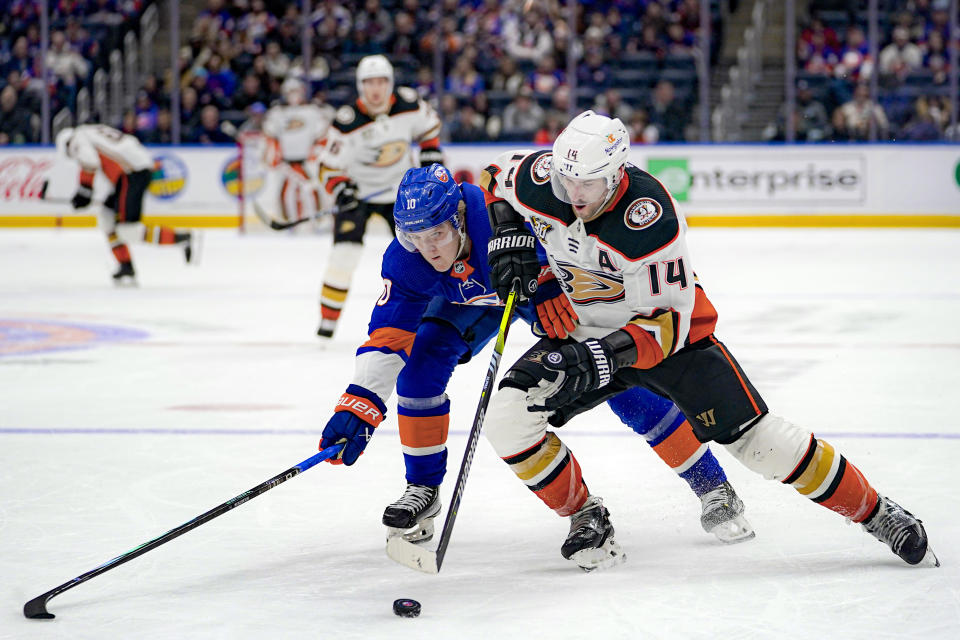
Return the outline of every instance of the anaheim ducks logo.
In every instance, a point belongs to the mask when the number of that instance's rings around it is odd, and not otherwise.
[[[407,155],[409,148],[409,143],[401,139],[396,141],[388,142],[380,146],[378,150],[378,154],[374,162],[370,163],[370,166],[381,167],[386,167],[394,165]]]
[[[543,184],[550,180],[551,173],[552,155],[548,153],[540,156],[531,166],[531,178],[535,184]]]
[[[286,131],[293,131],[301,129],[305,127],[305,122],[298,118],[292,118],[286,122]]]
[[[573,264],[557,261],[556,264],[560,272],[558,276],[561,286],[575,304],[587,305],[619,302],[625,298],[625,292],[622,276],[603,272],[583,269]]]
[[[650,226],[656,222],[662,215],[662,208],[659,202],[651,198],[644,197],[633,201],[627,208],[625,212],[625,223],[629,229],[641,230]]]
[[[524,356],[524,360],[531,362],[538,363],[542,363],[543,359],[551,351],[545,350],[537,350],[529,353]]]

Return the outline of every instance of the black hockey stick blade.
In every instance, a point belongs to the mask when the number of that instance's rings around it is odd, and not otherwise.
[[[335,445],[319,452],[298,464],[183,524],[129,551],[120,555],[85,573],[25,603],[23,610],[24,616],[30,619],[53,619],[55,616],[47,611],[46,604],[52,598],[111,569],[137,557],[191,530],[196,528],[266,492],[321,462],[338,454],[344,445]]]
[[[489,364],[478,406],[469,435],[465,451],[436,551],[432,551],[424,547],[404,539],[401,535],[388,537],[385,551],[389,557],[400,564],[425,573],[435,574],[439,573],[450,539],[469,472],[472,464],[490,397],[493,392],[496,377],[510,325],[512,321],[518,293],[516,287],[510,293],[506,302],[493,354]]]

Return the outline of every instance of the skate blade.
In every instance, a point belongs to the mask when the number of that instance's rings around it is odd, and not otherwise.
[[[737,517],[722,523],[718,524],[708,531],[715,536],[719,541],[725,544],[736,544],[755,538],[755,532],[743,516],[737,516]]]
[[[581,550],[571,555],[569,559],[574,562],[585,572],[591,572],[597,570],[604,570],[612,568],[625,562],[626,557],[619,544],[612,540],[608,539],[601,547]]]
[[[124,279],[114,280],[114,286],[117,288],[136,288],[139,286],[136,279],[128,278],[122,278]]]
[[[387,542],[393,537],[401,537],[408,542],[417,543],[424,543],[430,541],[433,537],[435,530],[432,516],[431,517],[408,529],[392,527],[387,527]]]
[[[940,567],[940,563],[932,548],[928,545],[924,558],[918,564],[918,566],[936,567]]]

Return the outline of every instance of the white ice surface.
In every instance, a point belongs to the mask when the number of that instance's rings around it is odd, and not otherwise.
[[[210,523],[52,599],[50,622],[23,619],[22,603],[196,516],[310,456],[333,404],[351,376],[353,351],[364,337],[369,310],[379,294],[379,257],[387,236],[371,237],[336,339],[323,350],[314,335],[319,284],[330,237],[207,232],[201,265],[187,268],[176,249],[133,245],[141,287],[115,290],[108,281],[112,263],[101,234],[92,230],[0,231],[0,321],[63,322],[137,329],[148,334],[143,340],[94,343],[90,348],[7,355],[14,335],[0,345],[0,638],[449,638],[960,638],[960,491],[953,468],[960,458],[960,234],[944,231],[694,230],[689,233],[696,271],[720,314],[718,332],[774,410],[826,438],[861,469],[876,488],[923,518],[942,568],[909,568],[867,533],[782,486],[762,480],[713,447],[745,502],[757,539],[725,547],[699,529],[699,502],[639,437],[626,430],[604,406],[576,419],[560,435],[576,453],[592,491],[605,497],[628,561],[607,573],[583,574],[558,554],[568,524],[543,507],[481,441],[445,563],[439,576],[418,575],[385,557],[381,510],[403,490],[403,470],[394,409],[359,463],[353,468],[318,466]],[[449,472],[442,494],[447,503],[489,358],[489,348],[453,377]],[[504,370],[534,339],[519,323],[510,335]],[[416,598],[424,607],[418,620],[396,618],[390,604],[399,597]]]

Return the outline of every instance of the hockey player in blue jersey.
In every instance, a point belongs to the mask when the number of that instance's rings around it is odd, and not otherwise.
[[[427,541],[433,536],[433,520],[440,510],[439,488],[446,470],[450,401],[444,392],[455,367],[477,354],[496,333],[502,316],[502,304],[490,279],[487,255],[491,229],[482,189],[471,184],[458,185],[442,165],[408,169],[400,184],[394,211],[396,237],[384,254],[381,270],[385,288],[373,311],[367,341],[357,350],[354,376],[321,434],[320,450],[341,442],[346,445],[332,463],[354,465],[387,412],[386,402],[397,386],[399,431],[406,469],[407,487],[402,497],[387,507],[382,518],[389,535],[402,535],[412,541]],[[622,422],[644,437],[657,454],[686,482],[702,502],[701,525],[723,542],[732,543],[751,539],[755,534],[743,515],[744,507],[709,448],[695,439],[690,425],[672,402],[637,386],[609,400],[609,406]],[[515,313],[542,334],[563,338],[576,327],[576,316],[542,255],[542,269],[533,303],[520,306]],[[556,485],[554,477],[540,479],[544,487]]]

